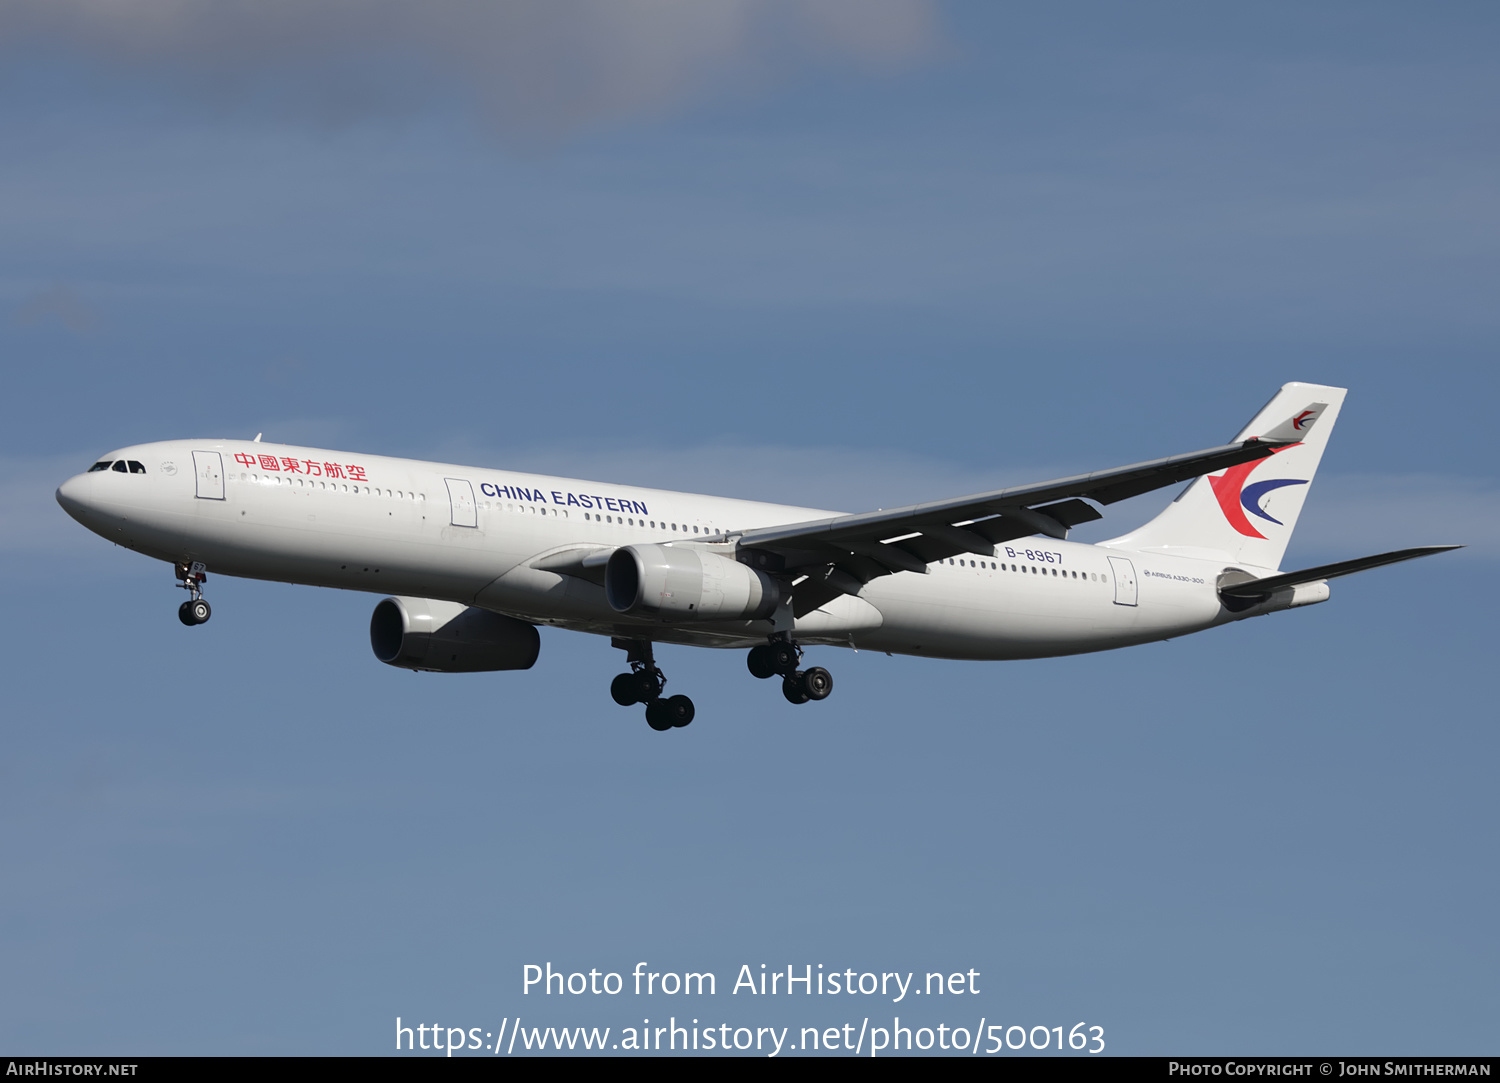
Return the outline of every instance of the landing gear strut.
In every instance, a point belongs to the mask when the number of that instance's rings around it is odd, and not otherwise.
[[[178,613],[180,621],[186,626],[195,626],[207,622],[211,616],[211,608],[203,596],[201,584],[206,581],[206,567],[200,562],[178,562],[174,569],[178,581],[177,586],[190,592],[190,598],[179,607]]]
[[[626,650],[631,672],[618,674],[611,683],[611,696],[620,706],[630,706],[637,703],[646,703],[646,720],[653,730],[661,731],[688,726],[695,718],[695,708],[691,699],[683,695],[662,698],[661,694],[666,682],[665,676],[655,664],[651,641],[615,638],[612,642],[617,648]]]
[[[783,677],[782,690],[785,698],[794,705],[825,699],[832,691],[832,675],[823,667],[811,667],[804,671],[797,668],[803,652],[785,633],[779,633],[767,643],[751,649],[747,658],[747,665],[752,675],[762,680],[779,674]]]

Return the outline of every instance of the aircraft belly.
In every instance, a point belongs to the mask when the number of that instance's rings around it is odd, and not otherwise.
[[[1091,615],[1057,610],[1021,608],[998,609],[972,605],[904,600],[881,604],[887,621],[879,631],[864,638],[860,645],[900,653],[951,658],[998,659],[1037,657],[1095,649],[1091,644],[1096,637],[1096,622]]]
[[[519,563],[486,584],[476,595],[474,603],[485,608],[530,620],[546,623],[584,621],[607,626],[620,625],[651,627],[651,621],[634,622],[611,609],[607,603],[603,587],[578,577],[540,570]]]
[[[840,595],[795,621],[794,635],[797,640],[804,643],[861,644],[884,624],[885,617],[881,610],[863,598],[845,595]]]
[[[1222,610],[1212,589],[1149,581],[1135,605],[1117,604],[1112,587],[1101,581],[1015,573],[977,574],[939,570],[932,577],[896,576],[871,582],[862,594],[883,612],[886,621],[879,630],[856,641],[859,646],[899,653],[960,659],[1023,659],[1090,652],[1157,640],[1209,627],[1221,619]]]

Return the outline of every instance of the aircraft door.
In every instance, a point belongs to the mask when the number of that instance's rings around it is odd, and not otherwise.
[[[213,451],[192,451],[196,480],[196,498],[206,499],[225,500],[225,488],[221,454]]]
[[[1114,603],[1120,605],[1137,606],[1137,582],[1132,562],[1126,558],[1112,556],[1107,559],[1113,571],[1115,592]]]
[[[472,485],[468,480],[447,478],[445,480],[450,497],[451,513],[451,524],[457,526],[477,528],[477,508]]]

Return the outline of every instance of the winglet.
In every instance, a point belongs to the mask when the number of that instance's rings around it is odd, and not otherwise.
[[[1298,443],[1304,440],[1317,420],[1328,407],[1327,403],[1315,402],[1264,433],[1252,438],[1258,442],[1283,446]]]

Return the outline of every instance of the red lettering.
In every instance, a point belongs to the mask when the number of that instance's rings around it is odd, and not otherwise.
[[[325,475],[332,478],[341,478],[345,477],[342,468],[339,464],[324,462],[323,469]]]
[[[302,473],[298,460],[286,457],[282,457],[280,461],[285,472]]]
[[[363,481],[367,480],[365,469],[361,466],[351,464],[347,466],[349,480]]]
[[[264,470],[280,472],[280,466],[277,457],[263,454],[259,456],[260,465]]]
[[[322,476],[322,467],[319,463],[309,460],[302,460],[306,468],[306,473],[315,476]]]
[[[235,461],[247,467],[254,467],[258,464],[255,456],[245,453],[239,453],[234,456]]]

